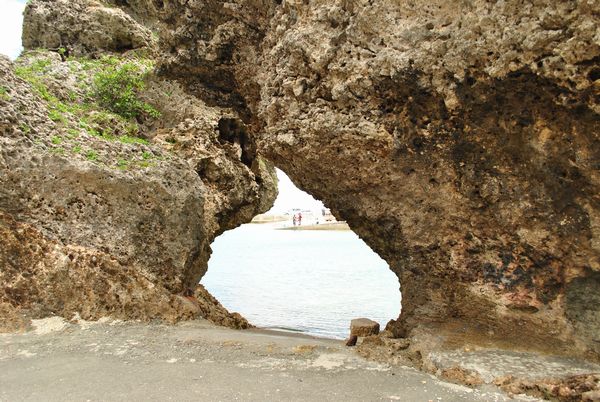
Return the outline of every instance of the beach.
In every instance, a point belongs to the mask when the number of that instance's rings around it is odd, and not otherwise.
[[[339,341],[260,330],[237,331],[216,326],[204,320],[170,325],[108,321],[71,323],[55,317],[34,322],[35,329],[25,334],[0,334],[0,401],[117,401],[122,400],[173,401],[268,401],[297,401],[310,400],[333,401],[506,401],[510,399],[495,389],[476,390],[447,382],[411,368],[367,361]]]
[[[351,230],[349,226],[346,222],[334,222],[330,223],[310,224],[305,225],[287,226],[278,228],[278,230],[322,230],[345,231],[349,231]]]
[[[213,252],[208,264],[208,270],[201,283],[230,311],[238,312],[256,326],[272,328],[283,328],[312,335],[343,339],[348,335],[348,323],[356,317],[368,317],[378,322],[383,329],[389,320],[397,318],[400,313],[400,285],[396,276],[389,270],[388,265],[351,231],[276,230],[278,224],[250,224],[222,234],[212,245]],[[287,302],[293,294],[293,303]]]

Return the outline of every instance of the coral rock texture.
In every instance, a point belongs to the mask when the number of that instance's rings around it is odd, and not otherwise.
[[[121,41],[121,29],[132,39],[149,30],[119,8],[100,6],[97,2],[76,1],[37,1],[28,4],[25,14],[24,45],[54,48],[26,52],[15,63],[0,58],[0,283],[1,331],[25,328],[29,319],[57,314],[70,319],[76,313],[86,320],[108,316],[125,319],[164,319],[170,321],[203,316],[233,327],[248,327],[248,323],[238,315],[231,315],[197,283],[206,271],[212,242],[218,234],[251,220],[254,215],[268,210],[276,195],[276,180],[272,166],[259,156],[236,111],[206,106],[204,102],[186,94],[178,83],[154,75],[150,60],[141,58],[136,40],[126,47],[110,40]],[[89,100],[99,73],[125,65],[125,71],[145,71],[143,89],[137,94],[161,116],[154,119],[146,113],[129,121]],[[118,16],[107,21],[90,11],[90,7],[103,15]],[[66,47],[68,54],[54,46]],[[95,26],[105,33],[94,32]]]
[[[352,319],[350,327],[351,336],[357,336],[364,337],[372,335],[376,335],[379,333],[380,327],[379,323],[369,319],[365,318],[361,318],[357,319]]]
[[[119,8],[106,6],[102,1],[58,0],[38,0],[28,5],[25,10],[25,23],[23,27],[23,46],[28,49],[42,48],[49,49],[64,49],[65,54],[76,55],[107,52],[122,52],[135,49],[152,48],[156,43],[151,30],[138,23],[129,15]]]
[[[600,353],[600,174],[599,107],[600,69],[599,4],[597,0],[468,2],[428,1],[311,0],[161,1],[113,1],[138,24],[154,31],[159,38],[158,78],[180,86],[183,96],[195,98],[207,109],[225,108],[233,115],[217,117],[217,148],[240,160],[254,175],[261,170],[256,154],[263,154],[289,174],[295,183],[324,202],[390,264],[402,286],[402,316],[389,324],[386,333],[413,339],[427,332],[453,346],[465,342],[584,355],[597,359]],[[225,188],[237,172],[223,173],[219,158],[206,158],[183,122],[178,128],[158,127],[152,132],[158,142],[180,134],[186,139],[173,145],[208,179],[197,186]],[[22,221],[46,227],[47,235],[59,238],[65,230],[34,222],[30,212],[19,215]],[[190,206],[182,202],[189,187],[176,195],[166,191],[181,211]],[[244,205],[242,197],[225,208],[231,214]],[[133,248],[115,248],[120,256],[134,257]],[[194,233],[194,221],[187,221],[180,234]],[[98,177],[91,181],[102,189],[109,185]],[[28,12],[43,4],[55,2],[34,0]],[[41,201],[34,211],[53,211]],[[218,221],[230,228],[229,218],[220,215]],[[166,234],[176,230],[163,225]]]
[[[533,2],[359,1],[318,1],[285,3],[277,9],[263,46],[261,100],[258,113],[266,125],[260,146],[275,163],[291,175],[297,183],[321,199],[350,224],[387,262],[400,279],[402,290],[402,314],[389,328],[402,337],[415,332],[417,327],[437,328],[523,347],[582,353],[597,357],[600,352],[600,235],[599,114],[600,54],[598,1]]]
[[[242,0],[231,2],[206,1],[181,6],[165,1],[165,13],[175,22],[162,33],[161,74],[178,79],[190,93],[212,102],[236,108],[245,118],[261,152],[292,177],[296,184],[324,201],[338,217],[344,219],[386,261],[401,280],[403,313],[387,327],[395,336],[416,336],[423,331],[447,335],[450,343],[468,339],[487,344],[538,349],[597,357],[600,350],[600,210],[598,161],[600,157],[598,96],[600,80],[599,5],[596,0],[553,2],[487,2],[326,0],[269,2]]]
[[[270,156],[304,186],[328,203],[389,262],[401,281],[403,310],[399,321],[391,326],[402,336],[421,324],[446,326],[454,324],[491,338],[514,339],[515,343],[597,350],[600,331],[598,220],[598,131],[596,63],[600,51],[597,40],[597,16],[585,1],[556,7],[543,2],[520,9],[516,2],[455,4],[443,2],[410,5],[390,1],[361,6],[350,2],[326,3],[282,9],[274,21],[282,34],[273,35],[269,53],[268,82],[263,88],[261,111],[268,127],[263,143]],[[297,23],[288,19],[292,11],[299,15]],[[285,83],[294,77],[287,91]]]

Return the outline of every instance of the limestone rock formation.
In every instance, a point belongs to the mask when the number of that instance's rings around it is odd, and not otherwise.
[[[594,402],[600,400],[600,375],[594,374],[586,374],[580,375],[570,376],[564,379],[543,379],[535,381],[517,380],[511,376],[497,379],[496,384],[506,391],[512,394],[524,394],[548,400],[555,400],[567,402],[573,401]]]
[[[460,338],[478,338],[484,342],[573,353],[586,353],[597,358],[600,351],[600,232],[599,173],[600,141],[598,1],[534,2],[524,6],[519,1],[491,2],[310,1],[285,3],[276,10],[263,46],[261,100],[258,113],[266,125],[260,147],[301,186],[323,200],[377,251],[398,275],[402,289],[402,316],[389,326],[398,336],[416,335],[419,328]]]
[[[216,236],[269,209],[276,195],[276,179],[272,166],[257,154],[255,144],[245,133],[245,127],[235,111],[211,107],[184,92],[178,83],[154,76],[151,52],[140,53],[137,45],[150,46],[139,37],[152,33],[119,8],[110,8],[91,1],[32,1],[26,8],[24,37],[25,47],[41,46],[52,49],[28,51],[15,62],[0,58],[0,256],[0,331],[24,328],[30,318],[59,315],[69,318],[77,313],[86,320],[106,316],[129,319],[164,319],[170,321],[203,316],[219,323],[241,328],[249,325],[243,318],[229,313],[197,283],[206,271],[212,241]],[[123,104],[107,105],[105,97],[127,95],[128,85],[139,85],[130,97],[117,98],[137,114],[134,118],[121,111]],[[94,92],[101,81],[118,89],[99,95]],[[120,45],[123,36],[132,39],[131,46]],[[95,14],[118,16],[108,21]]]
[[[101,1],[61,0],[38,0],[29,4],[25,10],[25,23],[23,27],[23,44],[25,48],[30,49],[42,48],[47,49],[61,49],[67,55],[101,54],[105,52],[122,52],[135,49],[151,49],[157,44],[151,30],[135,21],[131,16],[119,8],[109,6]]]
[[[176,1],[120,0],[111,3],[159,38],[157,87],[176,86],[182,98],[195,100],[214,113],[224,107],[231,115],[208,119],[218,137],[211,143],[250,178],[257,176],[254,202],[244,204],[245,196],[212,200],[228,213],[212,210],[214,233],[219,225],[233,226],[237,210],[244,206],[244,218],[253,214],[264,184],[258,154],[263,154],[290,175],[296,184],[322,200],[388,262],[402,283],[402,315],[386,329],[396,337],[411,337],[409,350],[420,357],[418,338],[433,334],[442,345],[457,346],[468,343],[514,348],[526,348],[598,358],[600,351],[600,265],[599,132],[600,48],[598,0],[469,2],[370,0],[294,0]],[[151,125],[150,138],[184,156],[206,180],[196,184],[208,194],[211,188],[226,190],[239,171],[220,170],[222,157],[206,158],[186,120],[165,126]],[[45,228],[28,213],[18,215],[23,222]],[[119,258],[136,256],[129,247],[117,248]],[[187,188],[173,196],[181,212]],[[52,227],[43,235],[57,237],[65,230]],[[53,211],[40,202],[26,211]],[[186,221],[185,236],[195,230],[194,221]],[[165,232],[180,240],[177,230],[163,225]],[[38,6],[51,0],[34,0],[28,10]],[[35,114],[38,124],[52,125]],[[160,97],[160,90],[147,99]]]
[[[463,342],[579,354],[597,359],[600,352],[600,253],[598,224],[600,217],[598,163],[600,155],[598,101],[600,72],[597,1],[529,2],[512,1],[488,2],[320,0],[276,2],[242,0],[230,2],[206,1],[183,6],[165,1],[165,21],[175,22],[161,34],[161,73],[181,81],[188,92],[209,102],[236,108],[246,120],[262,151],[302,188],[322,200],[388,262],[402,283],[402,315],[387,328],[397,336],[444,335],[451,345]]]

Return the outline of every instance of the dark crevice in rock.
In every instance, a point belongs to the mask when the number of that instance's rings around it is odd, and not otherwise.
[[[256,157],[256,146],[246,129],[244,123],[237,119],[224,117],[219,120],[218,124],[219,140],[222,144],[226,143],[233,144],[241,148],[241,154],[240,158],[243,163],[251,169]]]

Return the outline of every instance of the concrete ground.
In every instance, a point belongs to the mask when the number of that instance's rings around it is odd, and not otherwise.
[[[496,389],[476,390],[446,382],[408,367],[393,367],[365,360],[338,341],[312,338],[258,330],[238,331],[217,327],[205,321],[188,322],[174,326],[103,321],[95,323],[81,321],[77,324],[66,323],[60,318],[35,321],[36,330],[23,334],[0,335],[0,401],[233,401],[420,401],[506,401],[511,399]]]

